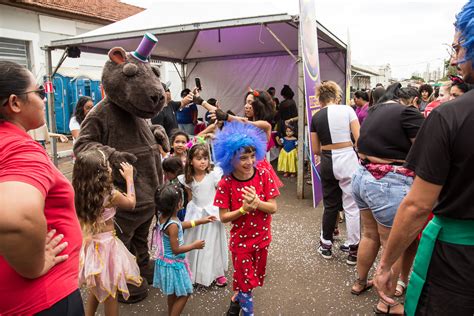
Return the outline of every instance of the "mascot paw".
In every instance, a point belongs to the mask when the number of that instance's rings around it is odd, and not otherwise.
[[[155,125],[154,128],[153,133],[157,142],[157,144],[161,145],[162,149],[166,152],[169,152],[170,150],[170,146],[168,137],[165,130],[162,126],[158,125]]]

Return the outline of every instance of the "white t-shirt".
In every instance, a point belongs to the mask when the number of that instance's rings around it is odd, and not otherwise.
[[[80,125],[74,115],[73,118],[72,116],[69,123],[69,127],[70,131],[76,130],[80,130]]]
[[[338,104],[332,104],[323,108],[313,116],[311,124],[311,132],[317,133],[322,145],[327,145],[351,141],[351,136],[350,123],[357,119],[356,113],[350,106]]]
[[[34,140],[39,141],[44,141],[49,142],[50,139],[49,134],[48,128],[46,124],[44,124],[44,125],[36,129],[32,130],[30,130],[27,132]]]

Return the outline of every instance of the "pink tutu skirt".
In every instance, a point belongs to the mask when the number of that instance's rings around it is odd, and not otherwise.
[[[140,271],[136,262],[136,258],[130,253],[121,240],[116,237],[114,231],[110,231],[94,235],[91,239],[84,241],[80,254],[79,285],[85,284],[88,289],[94,294],[98,301],[102,303],[110,296],[115,298],[117,290],[121,292],[124,298],[128,300],[129,292],[127,282],[139,287],[142,281],[140,275]]]
[[[271,177],[274,182],[278,188],[284,187],[283,186],[283,184],[274,170],[272,166],[267,160],[265,157],[264,159],[258,162],[257,163],[257,167],[269,171]]]

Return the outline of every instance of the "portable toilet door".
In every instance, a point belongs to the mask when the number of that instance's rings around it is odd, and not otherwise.
[[[100,81],[96,80],[91,80],[91,97],[95,106],[97,104],[102,100],[101,85]]]
[[[84,77],[76,77],[71,80],[70,94],[71,98],[70,99],[70,103],[71,113],[74,113],[76,105],[80,97],[85,96],[90,96],[90,81],[88,78]]]
[[[70,113],[68,105],[68,95],[67,91],[69,79],[59,74],[56,74],[53,79],[54,95],[54,105],[56,116],[56,129],[58,133],[64,134],[69,133],[69,125]]]

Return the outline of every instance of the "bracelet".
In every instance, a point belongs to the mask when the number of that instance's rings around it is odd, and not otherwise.
[[[242,215],[246,215],[247,213],[242,206],[241,208],[240,206],[239,211],[241,214]]]
[[[202,105],[204,101],[200,96],[193,96],[193,101],[195,104]]]
[[[195,220],[191,220],[190,223],[191,221],[191,226],[192,228],[196,227],[196,223]]]

